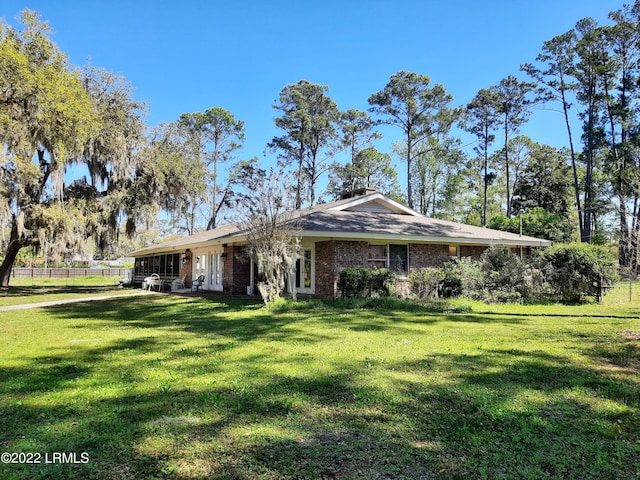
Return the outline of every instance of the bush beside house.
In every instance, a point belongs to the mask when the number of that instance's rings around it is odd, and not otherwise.
[[[618,279],[615,260],[607,250],[598,246],[586,244],[568,244],[550,247],[531,259],[524,260],[507,249],[488,249],[478,259],[466,258],[452,258],[441,268],[425,268],[414,271],[409,275],[412,295],[420,299],[448,298],[461,296],[490,303],[503,302],[519,302],[526,303],[536,300],[558,300],[569,303],[577,303],[589,296],[598,299]]]
[[[618,279],[616,262],[610,253],[602,246],[587,244],[559,244],[548,248],[540,253],[540,269],[553,293],[566,302],[573,303],[581,301],[585,297],[594,297],[598,299],[607,288],[612,286]]]
[[[393,290],[393,286],[395,279],[395,274],[387,269],[372,269],[357,267],[359,268],[347,268],[342,270],[339,275],[338,287],[343,297],[350,298],[380,296],[389,296]]]

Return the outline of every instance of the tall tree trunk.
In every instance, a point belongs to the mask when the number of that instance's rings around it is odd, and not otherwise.
[[[409,208],[413,209],[412,184],[412,171],[411,167],[412,155],[412,150],[411,129],[409,128],[407,132],[407,186],[407,192],[408,204]]]
[[[298,163],[297,180],[296,191],[295,210],[302,208],[302,200],[303,176],[303,167],[304,163],[305,147],[304,143],[302,139],[303,135],[301,133],[298,156]],[[302,127],[302,132],[304,132],[304,124]]]
[[[510,168],[509,157],[508,134],[508,120],[509,119],[505,118],[504,144],[505,156],[505,162],[506,184],[506,214],[507,218],[511,218],[510,189]]]
[[[631,232],[628,226],[626,205],[623,198],[619,197],[620,206],[619,215],[619,224],[620,228],[619,237],[619,256],[618,261],[620,267],[630,267],[632,254],[631,243],[632,243]]]
[[[488,182],[488,141],[485,139],[488,139],[488,127],[485,127],[485,134],[484,157],[484,170],[483,203],[481,219],[481,226],[486,226],[487,222],[487,204]]]
[[[310,174],[310,205],[313,206],[315,205],[315,200],[316,178],[316,170],[317,170],[315,158],[313,160],[313,164],[311,165]]]
[[[619,231],[618,259],[620,267],[630,267],[631,257],[631,236],[628,223],[627,205],[627,201],[623,177],[623,173],[626,169],[626,157],[625,153],[626,131],[623,120],[620,126],[620,150],[616,142],[615,117],[611,103],[607,103],[607,112],[609,125],[610,147],[612,157],[611,168],[613,175],[613,190],[618,199],[619,207],[618,215],[620,232]],[[627,106],[625,82],[622,82],[622,89],[618,106],[621,112],[627,111]],[[609,85],[605,77],[605,82],[604,86],[606,98],[611,98]],[[621,156],[620,151],[623,152]]]
[[[219,208],[218,207],[217,200],[218,190],[217,186],[218,168],[217,158],[214,162],[213,180],[212,191],[212,205],[210,218],[207,226],[207,230],[211,230],[216,228],[217,224],[217,216]]]
[[[580,196],[580,189],[577,170],[576,157],[570,123],[568,108],[564,88],[561,93],[562,99],[564,116],[567,130],[570,149],[571,161],[573,177],[576,206],[578,214],[580,238],[583,239],[584,228],[583,213]]]
[[[27,245],[26,240],[21,240],[19,236],[16,222],[14,217],[12,228],[8,245],[2,264],[0,264],[0,287],[9,287],[11,273],[15,260],[20,249]]]
[[[639,242],[640,236],[640,198],[637,194],[634,200],[633,216],[631,232],[631,254],[632,256],[630,264],[630,274],[637,276],[638,274],[638,268],[640,265],[640,246]]]
[[[588,110],[586,137],[587,142],[586,149],[586,169],[584,191],[584,200],[583,204],[584,210],[584,218],[583,216],[584,228],[581,233],[581,241],[584,243],[591,243],[592,239],[593,205],[594,196],[593,185],[593,162],[595,151],[595,92],[595,86],[592,86],[590,93],[590,102]]]
[[[588,151],[586,156],[587,160],[586,169],[584,199],[583,203],[584,209],[583,223],[584,225],[583,232],[581,232],[581,242],[586,243],[591,243],[592,224],[593,220],[592,216],[593,186],[593,151]]]

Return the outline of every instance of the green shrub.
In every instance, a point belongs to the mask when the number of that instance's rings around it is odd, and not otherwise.
[[[445,265],[442,271],[443,277],[440,283],[439,294],[444,298],[461,296],[490,303],[503,302],[521,302],[529,299],[531,295],[530,278],[530,270],[520,258],[507,249],[492,248],[485,251],[479,259],[464,257],[460,259],[452,258]]]
[[[338,287],[343,297],[348,298],[379,296],[389,296],[393,288],[395,278],[395,274],[386,269],[378,269],[374,270],[362,267],[358,268],[347,268],[342,270],[339,275]]]
[[[528,269],[525,263],[518,255],[513,254],[510,250],[501,248],[490,248],[484,252],[479,260],[484,274],[484,289],[483,300],[492,303],[519,302],[526,300],[530,297],[530,283],[526,277]]]
[[[386,269],[377,269],[371,271],[370,275],[369,292],[369,296],[390,296],[395,284],[396,274]]]
[[[369,284],[371,272],[371,270],[366,268],[346,268],[340,271],[338,284],[342,297],[349,298],[354,298],[360,296],[365,290]]]
[[[544,250],[541,255],[541,267],[545,274],[546,280],[554,293],[564,301],[574,303],[581,301],[585,296],[599,297],[602,286],[611,286],[618,278],[615,259],[605,248],[595,245],[581,243],[579,244],[558,244]]]
[[[439,292],[442,287],[445,276],[443,269],[431,267],[427,267],[412,271],[409,275],[411,293],[421,299],[435,299],[439,298]]]
[[[484,296],[484,273],[479,262],[469,257],[465,257],[459,258],[452,257],[444,264],[443,271],[444,276],[439,293],[442,298],[449,298],[459,296],[464,296],[473,299],[481,300]]]

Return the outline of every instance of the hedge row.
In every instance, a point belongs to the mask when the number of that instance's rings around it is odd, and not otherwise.
[[[541,251],[536,255],[525,260],[505,249],[489,249],[477,260],[469,258],[452,259],[441,268],[429,268],[411,272],[410,277],[412,293],[419,298],[445,298],[461,296],[488,302],[528,302],[538,300],[558,300],[568,303],[580,302],[586,297],[594,297],[599,299],[618,278],[615,260],[605,248],[588,244],[558,244]]]

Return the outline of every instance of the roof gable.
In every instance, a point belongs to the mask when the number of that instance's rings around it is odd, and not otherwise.
[[[327,210],[344,211],[372,213],[387,213],[405,215],[420,216],[419,213],[399,203],[380,193],[373,193],[367,195],[351,198],[346,201],[333,202],[338,205],[328,204]]]

